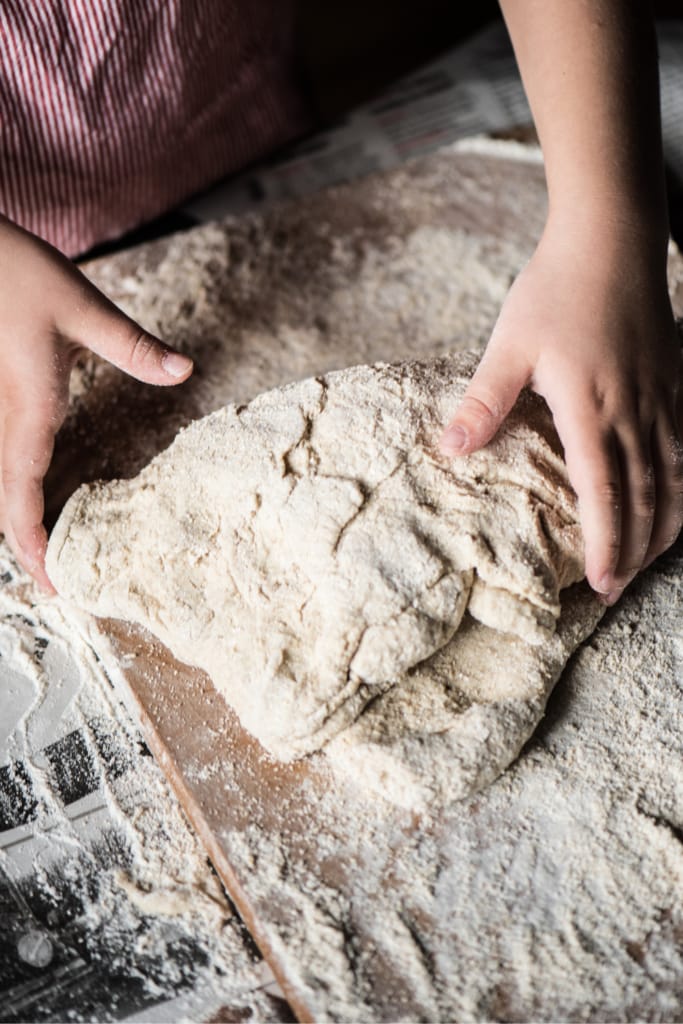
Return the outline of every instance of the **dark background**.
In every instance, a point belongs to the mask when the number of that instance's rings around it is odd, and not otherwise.
[[[332,119],[359,103],[370,98],[385,86],[459,42],[500,16],[498,0],[480,0],[466,5],[453,0],[362,0],[299,0],[298,38],[303,63],[312,95],[323,120]]]
[[[298,0],[299,22],[298,31],[302,60],[315,103],[323,120],[332,120],[356,104],[370,98],[383,87],[456,44],[501,15],[498,0],[476,0],[467,4],[451,0]],[[657,17],[683,17],[683,0],[659,0],[653,5]]]

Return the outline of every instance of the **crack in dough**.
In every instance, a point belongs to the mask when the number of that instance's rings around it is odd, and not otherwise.
[[[452,728],[482,697],[458,682],[457,644],[477,646],[491,680],[503,676],[499,687],[489,683],[485,704],[518,702],[525,723],[495,762],[499,771],[513,757],[528,734],[528,720],[539,718],[548,692],[571,648],[556,638],[561,590],[584,577],[582,543],[575,502],[549,412],[541,398],[524,392],[497,438],[484,451],[466,458],[448,459],[437,450],[438,437],[468,382],[477,357],[472,355],[390,365],[360,366],[275,389],[242,406],[228,406],[190,425],[134,479],[81,487],[70,499],[49,542],[47,568],[60,593],[96,615],[132,620],[151,630],[183,661],[205,669],[251,733],[276,757],[286,761],[316,750],[347,729],[332,748],[338,758],[354,761],[352,748],[395,750],[377,719],[383,707],[404,723],[416,714],[400,702],[409,693],[428,693],[437,720],[448,707]],[[479,642],[485,628],[490,652]]]

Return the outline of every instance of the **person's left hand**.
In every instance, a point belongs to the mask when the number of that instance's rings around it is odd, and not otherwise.
[[[547,400],[563,445],[569,476],[577,495],[585,543],[585,562],[588,581],[608,605],[614,603],[634,576],[674,542],[683,524],[683,448],[681,442],[681,351],[662,268],[661,244],[648,251],[648,238],[634,238],[634,231],[591,231],[585,233],[555,230],[550,222],[532,260],[512,286],[479,368],[440,444],[444,453],[461,455],[480,449],[493,437],[526,383]]]

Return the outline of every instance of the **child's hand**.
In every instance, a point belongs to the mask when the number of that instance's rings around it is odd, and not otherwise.
[[[612,604],[634,575],[674,541],[683,520],[683,453],[680,436],[681,355],[667,291],[666,258],[668,227],[659,109],[656,34],[649,0],[594,0],[590,3],[545,3],[541,0],[500,0],[543,150],[549,198],[549,221],[535,255],[510,291],[482,362],[463,403],[442,442],[446,451],[466,453],[484,445],[494,434],[524,384],[529,382],[549,403],[565,452],[570,479],[577,493],[585,543],[586,572],[590,584]]]
[[[105,298],[71,263],[52,248],[0,216],[0,527],[20,563],[45,589],[52,589],[44,567],[47,534],[42,524],[44,505],[42,484],[52,456],[55,435],[67,412],[69,374],[81,348],[89,348],[140,381],[161,385],[178,384],[191,374],[192,361],[149,335]]]
[[[560,229],[548,228],[534,256],[511,289],[483,359],[461,405],[441,441],[446,453],[468,453],[488,443],[513,405],[519,391],[527,382],[547,400],[564,447],[570,479],[577,493],[585,543],[586,571],[590,585],[612,604],[635,575],[675,540],[683,522],[683,449],[681,445],[681,353],[665,283],[659,241],[648,250],[648,240],[622,227],[607,226],[602,233],[585,233],[566,224]]]

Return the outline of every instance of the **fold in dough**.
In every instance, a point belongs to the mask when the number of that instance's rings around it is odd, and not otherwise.
[[[542,709],[556,665],[533,682],[523,665],[553,638],[560,609],[560,590],[583,577],[582,545],[575,502],[548,409],[540,398],[524,392],[496,439],[483,452],[449,460],[437,451],[438,436],[467,384],[476,356],[353,368],[272,390],[243,406],[230,405],[189,426],[133,480],[83,486],[69,500],[49,543],[47,570],[60,593],[96,615],[132,620],[154,632],[180,660],[204,668],[246,727],[277,758],[288,760],[318,749],[358,719],[368,703],[388,691],[407,686],[439,651],[456,650],[462,617],[509,635],[502,648],[493,644],[487,674],[505,679],[474,701],[531,700]],[[511,674],[499,663],[507,641],[523,647],[526,655],[510,662]]]

